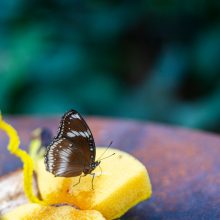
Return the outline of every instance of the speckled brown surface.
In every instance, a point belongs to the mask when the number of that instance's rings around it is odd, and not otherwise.
[[[167,219],[171,220],[182,219],[220,219],[220,137],[216,135],[190,130],[167,126],[129,121],[94,118],[88,118],[87,121],[95,137],[96,144],[100,146],[108,145],[110,141],[113,141],[113,147],[126,151],[134,155],[146,165],[150,175],[153,187],[153,195],[151,199],[138,205],[127,213],[122,219],[144,220],[147,219]],[[12,124],[18,131],[21,138],[22,148],[26,148],[29,143],[29,137],[30,131],[38,127],[47,127],[52,129],[55,134],[58,126],[59,118],[14,118],[10,117],[5,119]],[[0,176],[22,166],[18,159],[8,153],[6,149],[7,140],[6,135],[0,132],[0,138],[1,142],[0,149]]]
[[[5,175],[1,177],[0,178],[0,187],[1,191],[0,196],[0,220],[2,215],[13,209],[18,206],[24,204],[28,202],[27,199],[24,194],[23,187],[23,174],[21,169],[20,169],[13,172],[10,172],[10,174]]]

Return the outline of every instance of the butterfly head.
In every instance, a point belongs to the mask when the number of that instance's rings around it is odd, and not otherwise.
[[[85,173],[83,174],[89,174],[98,166],[100,166],[98,165],[102,162],[100,161],[95,161],[91,163],[90,166],[85,168],[83,172]]]

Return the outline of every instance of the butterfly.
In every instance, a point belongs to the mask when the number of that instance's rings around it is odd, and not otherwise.
[[[93,175],[94,180],[94,173],[91,172],[99,165],[101,161],[95,161],[96,153],[96,148],[93,136],[86,122],[78,112],[74,110],[71,110],[64,114],[61,120],[57,135],[52,142],[47,148],[45,156],[45,160],[46,170],[59,177],[71,177],[80,176],[89,174]],[[93,179],[92,181],[92,189],[93,187]]]

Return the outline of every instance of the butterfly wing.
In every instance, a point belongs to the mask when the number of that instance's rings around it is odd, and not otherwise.
[[[75,146],[80,149],[83,153],[86,166],[87,165],[88,165],[95,161],[96,151],[94,139],[90,130],[87,124],[80,114],[76,111],[74,110],[70,110],[63,116],[60,125],[56,139],[65,138],[69,140],[73,143],[75,143]]]
[[[83,171],[85,166],[83,158],[83,152],[77,146],[77,144],[72,143],[72,142],[65,138],[60,138],[62,139],[54,139],[54,140],[51,145],[48,146],[46,156],[45,154],[45,159],[46,169],[50,172],[54,174],[55,176],[70,177],[76,176],[80,175]]]

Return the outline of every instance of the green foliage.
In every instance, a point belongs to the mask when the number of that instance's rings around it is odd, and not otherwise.
[[[15,1],[1,0],[0,6],[0,106],[3,112],[13,114],[45,114],[62,113],[71,108],[75,108],[85,114],[90,114],[137,118],[172,123],[216,131],[220,131],[220,85],[220,61],[220,6],[219,1],[177,1],[173,0],[167,1],[72,1],[68,0],[60,1]]]

